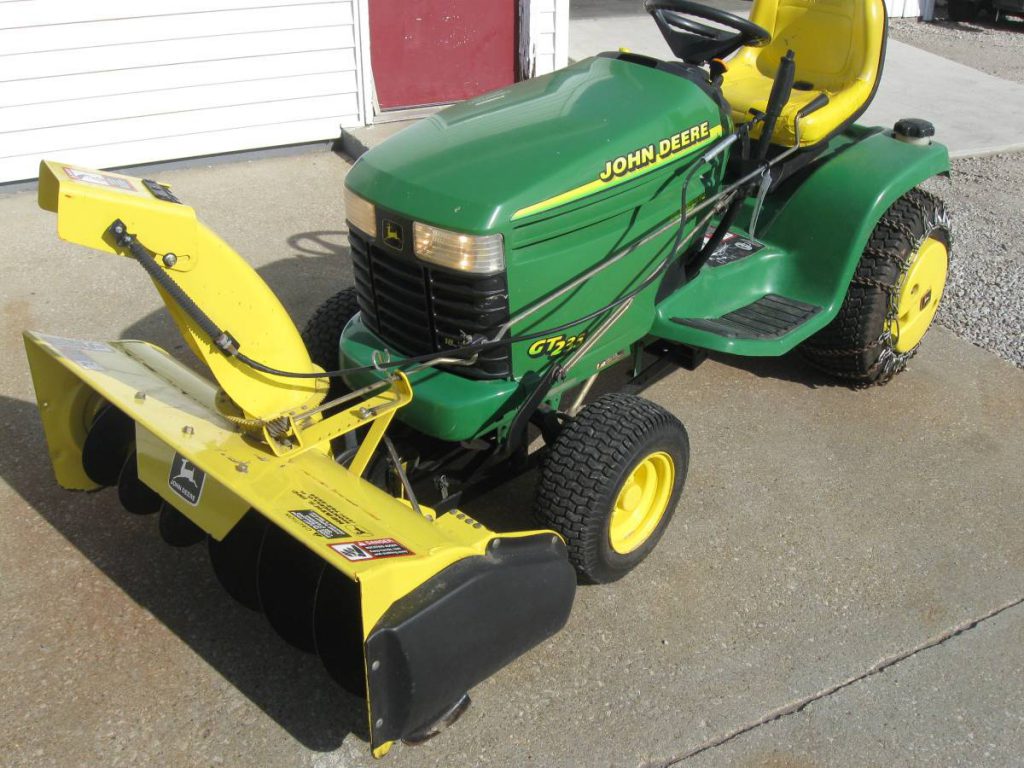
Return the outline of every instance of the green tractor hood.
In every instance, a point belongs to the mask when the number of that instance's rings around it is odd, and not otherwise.
[[[628,54],[605,54],[547,75],[480,96],[442,111],[406,129],[361,157],[347,177],[348,188],[378,205],[431,224],[473,234],[499,232],[514,220],[518,221],[633,178],[709,144],[723,131],[723,112],[699,85],[655,60]]]

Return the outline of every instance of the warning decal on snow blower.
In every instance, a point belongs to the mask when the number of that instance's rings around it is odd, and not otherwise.
[[[289,513],[312,531],[314,535],[329,539],[342,538],[348,538],[352,536],[344,530],[335,525],[313,510],[309,509],[291,510]]]
[[[206,473],[180,454],[175,453],[171,465],[168,484],[173,491],[191,505],[196,506],[199,502],[205,481]]]
[[[343,531],[341,536],[348,537],[368,535],[372,533],[360,527],[348,516],[316,494],[300,490],[293,490],[292,493],[315,510],[321,518],[326,518],[325,522]],[[313,527],[308,521],[303,520],[304,523]]]
[[[410,555],[415,554],[392,538],[379,538],[347,543],[341,543],[329,544],[330,548],[350,561],[357,561]]]
[[[104,186],[122,189],[131,191],[135,189],[129,180],[126,179],[93,171],[89,171],[81,170],[65,166],[63,169],[67,176],[75,181],[98,186]]]
[[[66,358],[83,368],[96,371],[102,371],[106,369],[94,360],[89,353],[94,352],[110,352],[114,350],[108,343],[59,337],[40,333],[36,335]]]

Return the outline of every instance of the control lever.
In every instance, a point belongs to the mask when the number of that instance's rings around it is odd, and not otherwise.
[[[820,92],[817,97],[811,101],[798,111],[795,120],[799,120],[827,105],[830,101],[829,96],[824,92]]]
[[[795,52],[789,49],[780,60],[779,65],[765,111],[765,120],[759,140],[756,148],[755,159],[758,164],[766,158],[776,124],[791,95],[795,76]]]
[[[757,194],[750,219],[748,231],[750,238],[755,237],[756,228],[760,212],[762,208],[764,200],[771,186],[772,178],[770,167],[766,166],[762,173]]]
[[[756,198],[751,215],[749,227],[749,235],[754,238],[757,224],[764,200],[772,185],[771,164],[766,164],[762,173]],[[799,125],[801,120],[808,115],[829,104],[829,96],[822,91],[818,96],[798,111],[795,117],[794,125],[796,136],[800,135]]]

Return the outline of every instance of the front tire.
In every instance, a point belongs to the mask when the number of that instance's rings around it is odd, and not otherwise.
[[[583,581],[602,584],[619,579],[641,562],[653,549],[667,528],[684,486],[689,460],[689,443],[685,428],[672,414],[645,399],[618,393],[604,396],[582,410],[576,418],[567,423],[546,456],[537,493],[536,512],[542,523],[557,531],[566,541],[570,560]]]
[[[327,299],[312,315],[302,331],[301,336],[312,361],[326,371],[339,369],[339,343],[341,334],[347,324],[359,311],[358,301],[355,288],[350,286]],[[347,391],[344,383],[338,376],[330,379],[330,388],[325,400],[336,398]]]
[[[920,189],[913,189],[898,199],[881,218],[871,234],[839,312],[832,322],[805,342],[800,348],[809,363],[830,375],[854,386],[867,386],[886,383],[902,370],[919,349],[922,338],[932,323],[944,290],[948,270],[951,239],[949,217],[943,202],[938,198]]]

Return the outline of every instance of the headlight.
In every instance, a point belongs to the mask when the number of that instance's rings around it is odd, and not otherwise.
[[[446,267],[472,273],[483,274],[498,272],[505,268],[502,235],[471,236],[415,222],[413,226],[414,252],[421,259]]]
[[[377,230],[375,206],[345,187],[344,192],[344,201],[347,219],[351,225],[372,238],[376,237]]]

